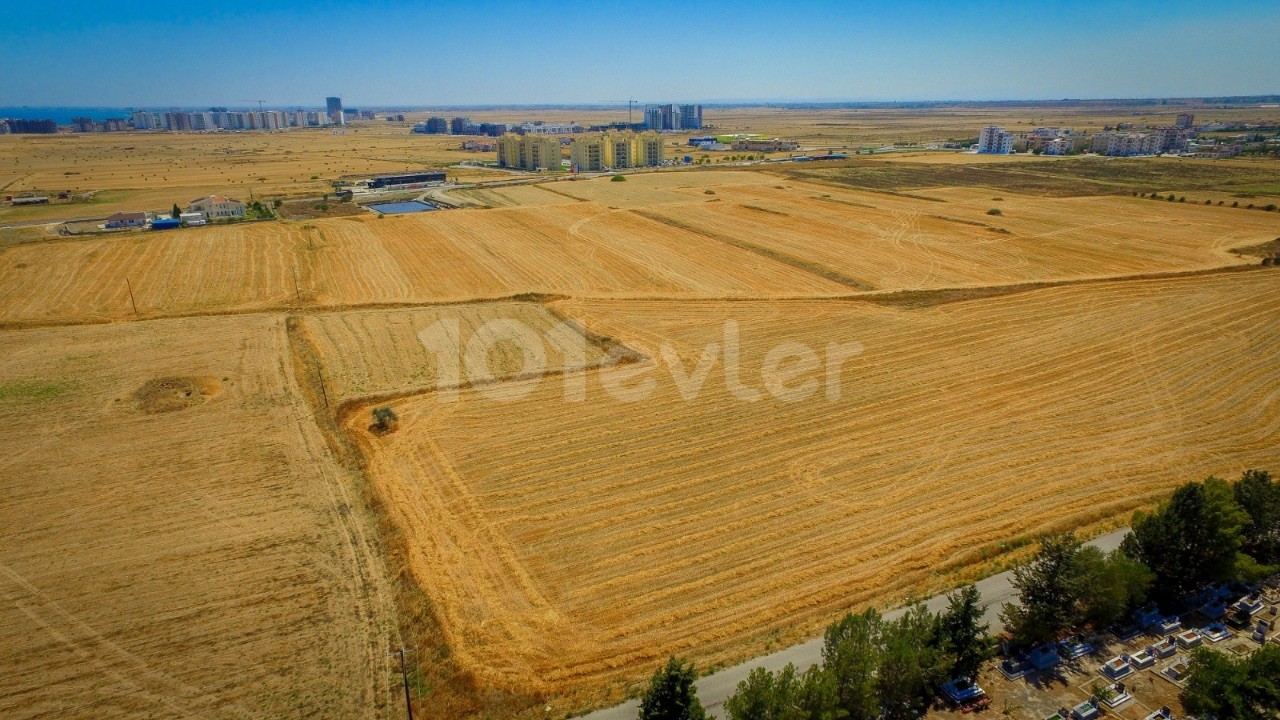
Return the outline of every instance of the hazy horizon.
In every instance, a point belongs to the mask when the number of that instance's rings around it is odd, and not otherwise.
[[[248,16],[220,7],[171,7],[149,2],[92,3],[65,14],[27,5],[9,9],[0,37],[0,63],[26,71],[0,76],[0,99],[16,107],[256,107],[259,100],[272,107],[317,106],[333,94],[355,107],[610,106],[636,101],[685,101],[721,104],[1032,101],[1250,96],[1280,92],[1274,72],[1280,61],[1280,7],[1274,3],[1228,2],[1207,12],[1203,5],[1177,1],[1151,7],[1117,7],[1099,2],[896,4],[805,2],[782,7],[764,3],[709,3],[692,10],[669,2],[616,8],[570,1],[554,12],[533,12],[499,1],[480,11],[459,3],[354,2],[324,7],[284,0]]]

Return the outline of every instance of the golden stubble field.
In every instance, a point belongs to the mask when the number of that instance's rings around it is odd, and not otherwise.
[[[347,428],[369,459],[368,472],[410,540],[410,568],[434,602],[457,659],[493,686],[569,695],[571,703],[613,697],[670,653],[690,654],[704,664],[736,660],[809,634],[849,607],[884,604],[951,579],[990,545],[1047,530],[1092,525],[1153,501],[1185,478],[1275,464],[1280,433],[1280,391],[1274,376],[1280,357],[1280,284],[1271,270],[1045,289],[978,301],[911,309],[852,301],[802,301],[763,303],[563,301],[555,309],[646,354],[652,360],[591,375],[584,402],[566,401],[561,381],[546,377],[515,403],[464,393],[455,403],[427,393],[390,403],[402,420],[399,431],[379,438],[365,431],[368,409],[352,413]],[[784,342],[804,343],[823,356],[832,341],[863,346],[842,363],[840,392],[832,399],[827,367],[798,366],[789,387],[815,386],[807,397],[781,400],[767,392],[759,373],[768,351]],[[693,376],[708,343],[721,341],[726,320],[740,326],[742,390],[731,390],[724,361],[710,365],[700,393],[672,381],[671,367]]]
[[[51,136],[29,135],[0,135],[0,187],[6,195],[29,191],[82,193],[95,190],[93,202],[16,208],[0,204],[0,223],[105,216],[118,211],[166,211],[175,203],[183,205],[206,194],[224,194],[247,202],[251,198],[315,197],[333,190],[329,182],[347,174],[395,172],[453,165],[463,161],[490,160],[492,154],[461,151],[462,137],[411,135],[406,127],[366,123],[343,132],[327,129],[307,129],[267,133],[101,133]],[[453,180],[503,179],[505,175],[483,170],[450,171]]]
[[[972,186],[877,191],[757,169],[630,174],[625,182],[577,181],[459,191],[480,208],[379,219],[371,215],[68,239],[24,229],[0,234],[0,524],[0,716],[382,716],[400,709],[387,651],[395,641],[419,644],[426,716],[508,717],[584,708],[625,694],[669,651],[722,663],[808,636],[844,609],[892,602],[970,574],[985,549],[1050,528],[1111,524],[1190,477],[1276,463],[1277,273],[1230,251],[1280,237],[1277,214],[1107,195],[1051,197]],[[740,324],[745,383],[759,390],[762,355],[781,342],[862,344],[843,364],[841,397],[743,402],[726,389],[723,363],[709,367],[702,390],[687,401],[669,371],[693,369],[729,319]],[[449,160],[444,149],[413,157],[403,134],[362,128],[358,135],[193,136],[192,143],[261,143],[238,168],[283,194],[312,192],[308,172]],[[518,346],[497,344],[484,353],[493,377],[444,404],[438,358],[422,345],[423,328],[455,320],[459,348],[491,321],[518,321],[539,335],[566,326],[573,331],[547,343],[542,380],[527,378]],[[91,181],[128,193],[146,161],[93,145],[134,139],[103,135],[38,150],[0,143],[47,179],[74,165]],[[172,146],[172,187],[220,189],[225,164],[183,163]],[[383,437],[368,434],[371,408],[394,407],[399,429]],[[645,372],[657,382],[651,397],[623,403],[606,392],[643,381]],[[566,401],[565,383],[585,389],[585,401]]]
[[[0,716],[7,718],[89,717],[376,717],[395,705],[386,651],[396,630],[394,604],[377,539],[352,479],[331,455],[298,389],[289,358],[283,317],[262,315],[0,332],[0,659]]]
[[[836,296],[858,292],[981,286],[1202,269],[1257,261],[1228,252],[1231,248],[1258,245],[1280,235],[1280,215],[1234,208],[1148,201],[1126,196],[1048,198],[970,188],[933,188],[918,196],[846,189],[745,170],[639,174],[620,184],[604,179],[496,189],[515,202],[534,192],[540,202],[495,208],[442,211],[379,219],[371,213],[351,217],[244,224],[169,232],[17,243],[0,253],[0,321],[9,326],[280,309],[335,308],[393,303],[461,302],[532,292],[580,297],[740,299],[758,297]]]

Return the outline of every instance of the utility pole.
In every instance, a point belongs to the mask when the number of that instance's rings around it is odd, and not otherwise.
[[[260,112],[263,111],[264,107],[264,103],[265,101],[259,98],[258,102],[260,107]]]
[[[633,99],[628,99],[628,124],[629,126],[633,124],[632,111],[632,107],[637,101]],[[631,130],[630,126],[628,129]]]
[[[131,304],[136,317],[138,315],[138,311],[136,306],[136,302],[132,291],[131,284],[128,278],[126,276],[126,283]]]
[[[401,646],[395,652],[399,657],[402,674],[403,685],[405,694],[406,709],[408,720],[413,720],[412,708],[410,696],[410,692],[405,661],[405,656],[406,652],[414,652]]]

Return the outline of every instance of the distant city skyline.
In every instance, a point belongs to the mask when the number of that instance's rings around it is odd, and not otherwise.
[[[612,7],[569,0],[548,12],[501,1],[485,4],[354,1],[332,6],[283,0],[247,15],[226,7],[184,6],[124,0],[115,3],[84,3],[58,13],[29,3],[8,8],[0,36],[0,63],[13,70],[0,77],[0,104],[17,106],[180,107],[234,106],[317,107],[332,95],[353,107],[415,107],[618,104],[627,102],[757,102],[1027,100],[1265,95],[1280,92],[1280,5],[1273,2],[1226,2],[1213,6],[1175,0],[1155,6],[1084,2],[899,2],[703,3],[692,9],[669,1]],[[632,35],[599,32],[602,27],[636,27]]]

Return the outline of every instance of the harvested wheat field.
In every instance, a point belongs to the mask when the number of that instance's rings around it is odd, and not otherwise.
[[[410,134],[407,127],[370,124],[360,127],[356,136],[325,129],[299,129],[276,133],[102,133],[50,136],[0,135],[0,185],[8,192],[27,192],[91,194],[91,201],[27,207],[0,206],[0,221],[50,220],[72,217],[104,217],[118,211],[167,211],[173,203],[185,204],[202,195],[222,194],[248,201],[250,193],[259,198],[314,196],[333,190],[329,181],[350,175],[396,172],[451,165],[478,155],[460,150],[455,139]],[[488,171],[462,170],[462,179],[503,179]]]
[[[381,717],[393,699],[385,650],[396,625],[379,550],[343,472],[333,461],[294,383],[282,317],[249,316],[0,332],[0,528],[0,716],[7,718],[86,717]]]
[[[1244,262],[1228,249],[1256,244],[1280,232],[1280,219],[1272,214],[1221,207],[1160,203],[1128,197],[1047,198],[972,189],[929,189],[919,193],[945,202],[873,193],[845,193],[788,185],[789,191],[743,185],[718,190],[719,202],[658,206],[636,211],[657,221],[790,260],[800,266],[845,277],[857,288],[889,290],[1016,283],[1210,268]]]
[[[257,223],[112,237],[23,244],[0,249],[0,321],[12,325],[118,319],[140,317],[319,306],[324,307],[388,303],[462,301],[532,292],[626,296],[744,297],[840,294],[849,288],[780,262],[625,212],[611,212],[585,202],[561,208],[516,208],[501,210],[460,210],[382,219],[366,216],[294,222]]]
[[[1154,501],[1184,479],[1280,461],[1279,286],[1275,270],[1256,270],[1196,277],[1042,289],[978,301],[909,309],[850,301],[638,303],[564,300],[555,309],[653,356],[653,362],[591,373],[584,402],[566,402],[560,382],[545,378],[517,405],[463,392],[458,403],[427,394],[393,402],[401,428],[381,438],[366,432],[367,411],[353,413],[346,426],[368,458],[370,476],[410,544],[409,567],[435,605],[456,659],[491,687],[533,689],[565,696],[568,707],[613,698],[671,652],[690,654],[702,665],[750,656],[772,644],[806,637],[847,607],[889,603],[952,580],[986,546],[1051,529],[1091,525]],[[783,402],[766,392],[759,373],[764,353],[784,341],[805,343],[822,356],[831,341],[863,348],[843,361],[838,399],[831,399],[827,371],[798,364],[789,388],[819,383],[810,396]],[[720,342],[727,319],[741,326],[741,381],[758,399],[741,399],[729,389],[723,362],[711,365],[700,393],[672,381],[671,362],[691,376],[708,342]],[[606,380],[622,394],[653,382],[652,394],[625,403],[604,388]]]
[[[586,337],[579,326],[553,314],[544,305],[532,302],[497,302],[399,310],[371,310],[312,315],[302,319],[304,331],[324,368],[328,397],[338,401],[364,397],[417,393],[471,383],[470,376],[491,374],[493,380],[510,380],[538,368],[538,372],[557,373],[597,366],[610,355],[602,340]],[[443,370],[435,348],[450,351]],[[536,355],[525,356],[524,347],[535,348]]]

